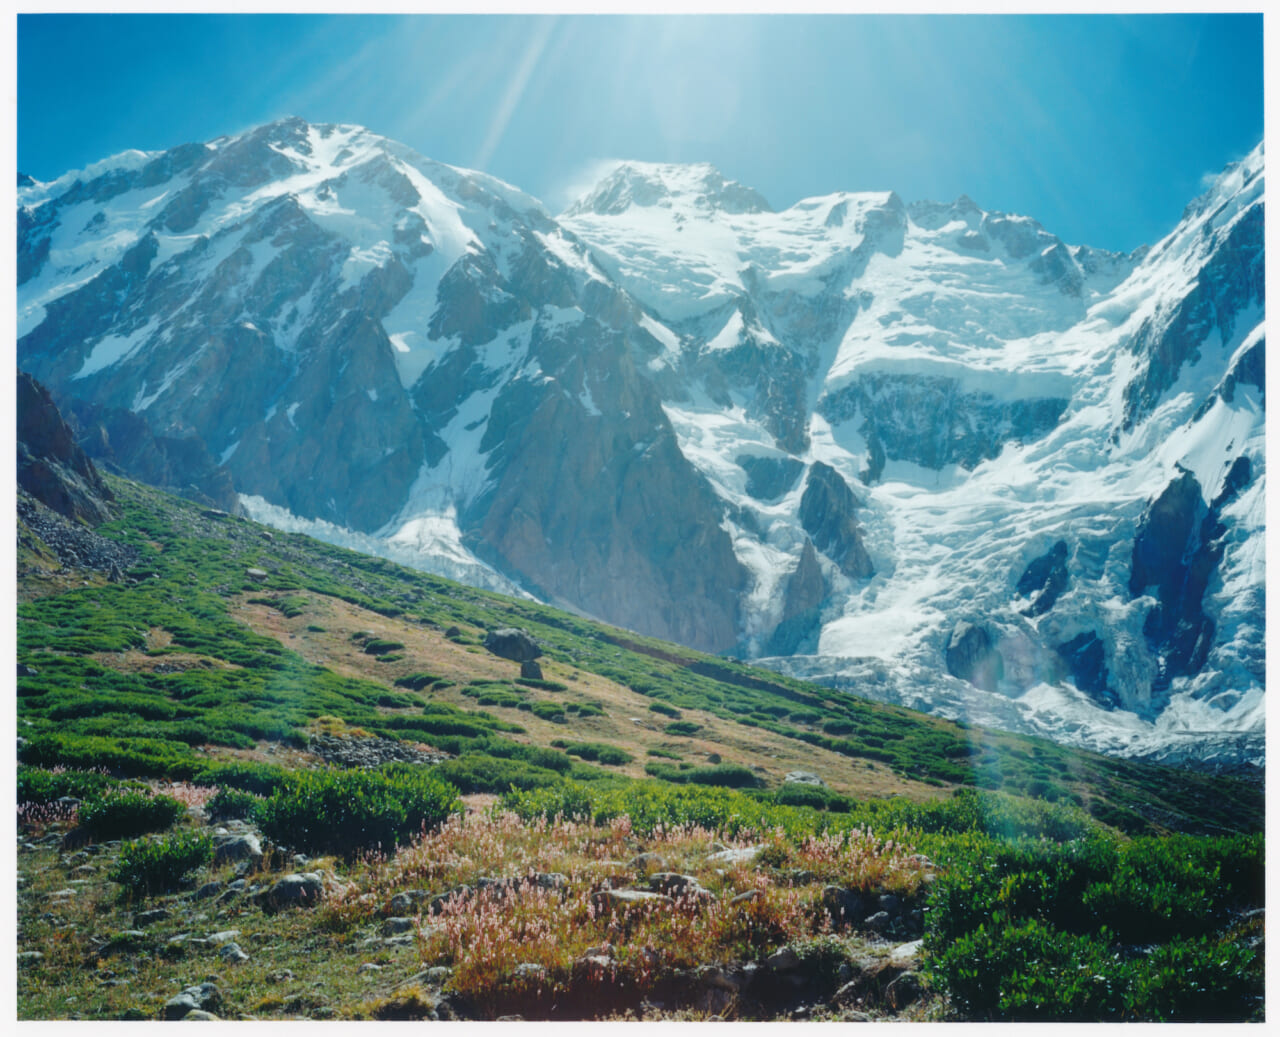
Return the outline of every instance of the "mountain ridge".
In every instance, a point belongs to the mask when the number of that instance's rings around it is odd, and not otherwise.
[[[884,698],[1124,753],[1197,753],[1215,739],[1226,754],[1260,759],[1263,643],[1262,537],[1262,148],[1227,172],[1162,243],[1124,256],[1064,243],[1030,218],[983,211],[970,201],[904,204],[893,192],[807,199],[778,214],[713,168],[623,164],[556,219],[531,197],[486,175],[441,165],[355,126],[314,126],[292,118],[218,141],[99,163],[89,183],[69,176],[19,190],[19,361],[61,393],[144,414],[160,431],[181,419],[225,467],[251,514],[373,539],[403,558],[500,589],[521,589],[633,629],[753,659]],[[1206,529],[1200,603],[1130,593],[1131,556],[1145,513],[1186,467],[1207,510],[1241,457],[1251,477]],[[986,689],[948,670],[946,647],[961,621],[982,630],[1003,675]],[[1061,541],[1066,584],[1042,612],[1026,616],[1014,590],[1026,568]],[[805,520],[803,502],[824,469],[844,485]],[[1171,651],[1201,664],[1172,676],[1159,660]],[[1214,624],[1207,653],[1185,652],[1175,641],[1202,636]],[[768,647],[815,648],[809,655],[767,656]]]

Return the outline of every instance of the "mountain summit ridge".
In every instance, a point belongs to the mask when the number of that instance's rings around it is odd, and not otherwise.
[[[829,194],[774,213],[761,196],[710,167],[623,163],[557,218],[528,194],[485,174],[444,165],[359,127],[287,119],[216,141],[98,163],[93,172],[19,188],[19,363],[53,390],[196,435],[230,475],[251,515],[334,538],[357,537],[396,558],[499,590],[519,590],[641,632],[750,658],[881,698],[1125,754],[1261,756],[1264,648],[1263,147],[1225,173],[1162,243],[1125,255],[1065,243],[1031,218],[983,210],[970,200],[905,203],[893,192]],[[1140,542],[1197,560],[1194,579],[1179,590],[1132,587]]]

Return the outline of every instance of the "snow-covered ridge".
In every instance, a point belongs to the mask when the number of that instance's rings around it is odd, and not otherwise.
[[[1065,242],[1030,217],[984,210],[972,200],[904,203],[894,192],[834,192],[773,212],[759,195],[711,167],[624,162],[557,219],[534,198],[488,175],[435,162],[361,127],[285,120],[205,144],[122,156],[19,192],[19,362],[56,387],[198,435],[258,517],[494,589],[520,588],[602,618],[916,706],[1125,753],[1256,755],[1263,724],[1265,455],[1262,147],[1225,173],[1157,246],[1124,256]],[[1134,577],[1141,553],[1198,567],[1195,593]]]

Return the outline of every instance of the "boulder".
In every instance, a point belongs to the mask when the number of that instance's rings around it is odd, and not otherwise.
[[[825,787],[825,782],[818,776],[812,772],[802,771],[793,771],[786,774],[783,779],[785,783],[794,783]]]
[[[263,851],[257,835],[247,833],[220,838],[214,848],[214,865],[247,860],[255,864],[262,860]]]
[[[521,668],[520,675],[522,679],[543,680],[543,672],[539,664],[533,659],[526,659],[521,664]]]
[[[209,982],[186,987],[179,994],[165,1002],[160,1018],[167,1021],[183,1020],[195,1011],[208,1012],[220,1006],[222,993],[216,984]]]
[[[264,911],[272,912],[291,907],[308,907],[315,906],[323,899],[325,892],[324,881],[318,872],[289,873],[279,879],[275,884],[259,893],[255,898]]]
[[[512,628],[505,628],[488,632],[483,643],[486,649],[497,656],[518,662],[532,661],[542,654],[541,650],[536,641],[525,631]]]

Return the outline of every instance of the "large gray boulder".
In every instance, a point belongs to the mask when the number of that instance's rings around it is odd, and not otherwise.
[[[522,663],[538,658],[542,653],[536,641],[525,631],[512,628],[503,628],[488,632],[484,641],[484,647],[493,654],[503,658]]]

